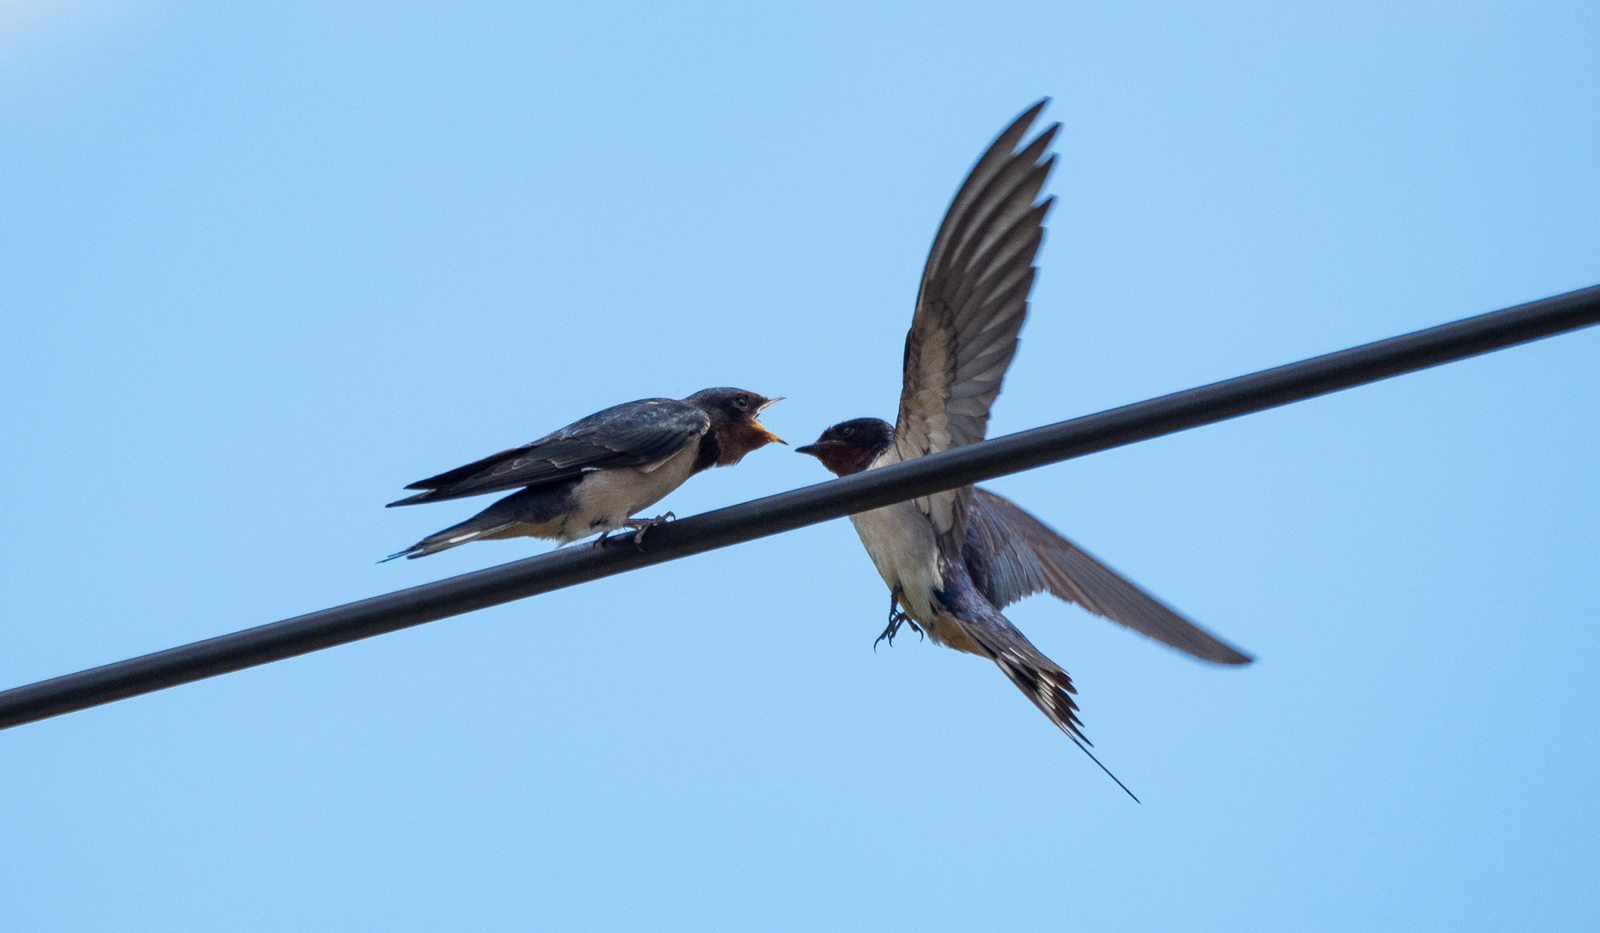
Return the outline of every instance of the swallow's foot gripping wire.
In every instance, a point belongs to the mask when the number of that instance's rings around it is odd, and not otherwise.
[[[663,515],[648,519],[629,519],[623,522],[621,526],[632,529],[634,533],[632,537],[635,545],[641,549],[644,534],[648,529],[665,523],[676,518],[675,514],[669,511]],[[595,546],[604,547],[615,529],[602,534],[595,542]]]
[[[623,526],[634,530],[633,538],[635,545],[641,549],[644,535],[647,530],[658,525],[662,525],[675,518],[675,514],[670,511],[662,515],[647,519],[630,519],[623,522]]]
[[[878,643],[887,639],[892,648],[893,640],[902,624],[908,625],[922,638],[925,634],[918,624],[900,608],[900,601],[904,589],[897,583],[891,594],[891,605],[886,629],[882,632],[874,642],[873,647],[875,652]]]

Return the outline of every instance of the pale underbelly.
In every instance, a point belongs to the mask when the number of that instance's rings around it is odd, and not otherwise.
[[[587,475],[576,491],[579,507],[568,515],[564,524],[562,539],[570,541],[619,528],[635,513],[658,502],[690,477],[698,445],[692,444],[665,460],[642,467],[597,471]]]
[[[586,474],[570,493],[570,508],[543,521],[517,521],[493,533],[483,534],[484,538],[508,538],[525,536],[552,539],[567,543],[620,528],[635,513],[654,504],[678,487],[690,476],[698,445],[692,444],[666,459],[640,467],[598,470]]]
[[[931,625],[936,615],[936,592],[943,584],[938,567],[938,550],[931,524],[915,503],[905,502],[849,516],[880,575],[891,589],[900,588],[902,605],[907,613],[920,624]]]

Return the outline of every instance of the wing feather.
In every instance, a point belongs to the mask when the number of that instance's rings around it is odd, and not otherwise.
[[[568,480],[588,470],[644,466],[662,460],[703,436],[710,428],[710,416],[693,405],[673,399],[647,399],[607,408],[526,445],[505,451],[405,487],[427,491],[389,504],[404,505],[464,497],[513,488],[533,486]]]
[[[1253,659],[1177,613],[1010,501],[976,486],[969,511],[964,559],[980,592],[998,609],[1034,593],[1047,591],[1060,598],[1205,661],[1223,664],[1246,664]]]
[[[1027,313],[1027,300],[1035,275],[1034,260],[1043,238],[1043,223],[1054,199],[1036,202],[1055,161],[1044,156],[1058,126],[1053,124],[1017,150],[1046,102],[1041,100],[1006,128],[977,162],[957,192],[934,239],[923,275],[912,325],[906,339],[902,397],[895,430],[892,458],[899,461],[975,442],[985,437],[989,412],[1017,346],[1017,337]],[[953,559],[960,553],[971,491],[962,489],[920,498],[917,503],[936,525],[941,552]]]

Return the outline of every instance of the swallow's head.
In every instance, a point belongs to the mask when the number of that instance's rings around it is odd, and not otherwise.
[[[796,452],[814,455],[829,470],[840,476],[861,472],[893,442],[893,427],[886,422],[875,418],[860,418],[837,424],[829,428],[812,444],[796,448]]]
[[[787,443],[755,420],[763,410],[782,398],[770,399],[746,390],[725,387],[703,389],[684,400],[704,411],[711,417],[711,429],[716,438],[719,452],[715,465],[724,466],[738,463],[746,454],[771,442]]]

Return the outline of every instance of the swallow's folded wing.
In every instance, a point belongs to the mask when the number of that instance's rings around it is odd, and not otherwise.
[[[695,406],[673,399],[648,399],[623,404],[598,412],[525,446],[511,449],[405,487],[427,491],[389,504],[404,505],[462,497],[565,480],[590,470],[641,466],[664,459],[705,434],[710,428],[710,416]]]
[[[1044,218],[1054,199],[1035,202],[1055,160],[1043,156],[1058,126],[1048,127],[1020,150],[1016,149],[1046,102],[1041,100],[1004,130],[973,168],[955,196],[935,238],[924,271],[912,324],[905,343],[903,391],[894,436],[894,455],[899,461],[979,441],[984,438],[990,409],[1016,348],[1035,271],[1033,262],[1042,239]],[[936,525],[942,553],[953,560],[960,552],[969,491],[955,490],[917,500]]]
[[[1062,599],[1206,661],[1224,664],[1247,664],[1253,659],[1181,616],[1005,498],[975,487],[968,514],[966,562],[979,591],[998,609],[1034,593],[1047,591]]]

